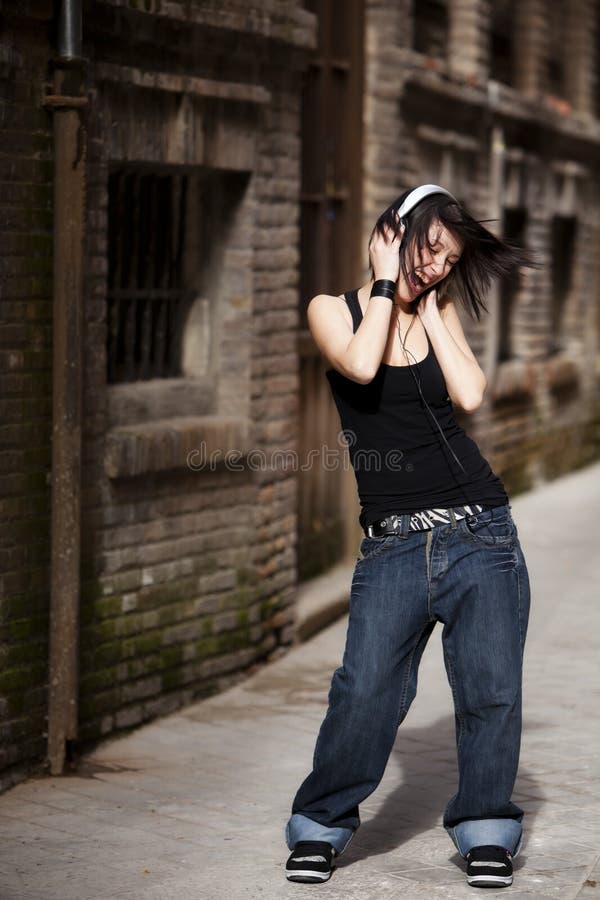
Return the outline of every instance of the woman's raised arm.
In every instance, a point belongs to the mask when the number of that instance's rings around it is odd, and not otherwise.
[[[354,334],[342,312],[340,298],[323,294],[313,297],[308,306],[307,315],[310,331],[320,351],[341,374],[359,383],[366,384],[373,379],[379,367],[388,339],[392,302],[386,297],[372,296],[359,327]],[[399,251],[404,229],[396,238],[388,228],[388,238],[384,238],[376,232],[369,246],[369,252],[376,280],[387,279],[396,282],[399,274]]]

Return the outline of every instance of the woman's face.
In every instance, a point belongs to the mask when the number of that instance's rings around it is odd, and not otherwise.
[[[407,302],[412,301],[427,288],[443,280],[458,261],[462,252],[462,243],[437,219],[432,221],[428,235],[430,244],[434,248],[430,250],[426,243],[422,249],[415,247],[410,250],[406,259],[406,265],[409,277],[407,282],[401,268],[398,281],[398,293],[401,299]]]

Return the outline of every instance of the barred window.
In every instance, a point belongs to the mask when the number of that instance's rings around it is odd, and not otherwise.
[[[415,51],[433,58],[445,60],[447,55],[447,48],[449,24],[448,6],[446,0],[416,0],[413,5],[414,27],[414,37],[413,46]]]
[[[109,383],[128,382],[181,375],[181,338],[183,323],[191,297],[185,286],[183,270],[188,188],[188,175],[123,168],[112,171],[109,177],[108,249],[108,335],[107,358]]]

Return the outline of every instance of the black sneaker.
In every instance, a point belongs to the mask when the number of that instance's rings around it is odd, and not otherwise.
[[[467,880],[470,885],[484,887],[500,887],[512,885],[513,878],[512,855],[505,847],[493,845],[483,845],[474,847],[469,851],[466,857],[467,863]]]
[[[288,880],[309,883],[324,882],[330,878],[332,871],[332,859],[336,849],[329,843],[321,841],[301,841],[296,843],[292,852],[286,863],[286,876]]]

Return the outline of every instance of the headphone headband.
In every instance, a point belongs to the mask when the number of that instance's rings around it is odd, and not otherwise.
[[[397,211],[400,218],[404,217],[410,211],[427,196],[437,193],[441,193],[446,195],[457,202],[455,197],[451,193],[441,186],[434,184],[425,184],[419,186],[411,191],[405,199]]]

